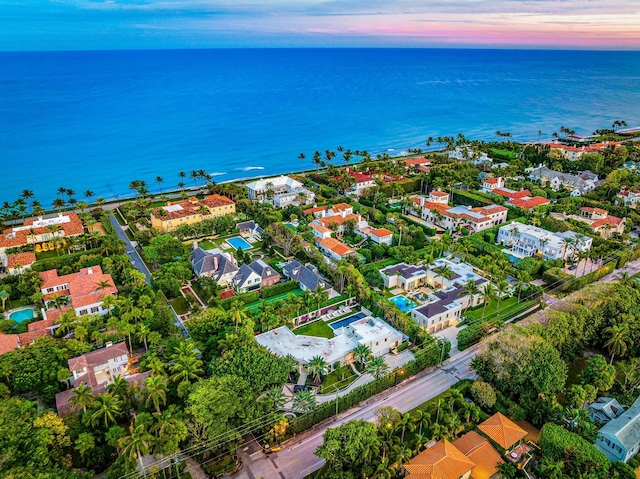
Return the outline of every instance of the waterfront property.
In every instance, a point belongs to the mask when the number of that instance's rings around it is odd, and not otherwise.
[[[565,260],[572,257],[579,251],[587,251],[591,249],[593,238],[570,231],[553,233],[536,226],[514,222],[500,228],[496,240],[497,244],[510,247],[505,252],[517,258],[540,256],[546,260],[553,260],[558,259]]]
[[[640,397],[635,400],[631,407],[618,416],[608,421],[598,432],[598,436],[595,443],[596,447],[613,461],[618,461],[627,462],[637,454],[640,450]]]
[[[284,326],[256,336],[256,341],[276,355],[283,357],[290,355],[298,362],[301,368],[305,367],[312,358],[319,356],[332,368],[335,363],[346,364],[351,363],[353,359],[352,352],[358,345],[367,345],[374,356],[381,356],[396,348],[404,339],[403,335],[380,318],[375,318],[363,312],[364,317],[351,317],[341,325],[332,326],[334,336],[330,338],[294,334],[288,327]]]
[[[248,198],[260,201],[268,201],[272,202],[274,206],[283,208],[291,204],[304,205],[312,203],[315,199],[315,194],[304,187],[302,183],[292,178],[285,176],[274,177],[276,178],[261,179],[248,183],[245,185],[248,190]]]
[[[105,392],[107,386],[113,383],[116,376],[120,376],[131,383],[138,382],[141,387],[145,385],[141,382],[149,376],[149,371],[143,373],[130,375],[128,370],[129,364],[129,355],[125,341],[115,344],[108,342],[105,347],[90,352],[68,360],[68,367],[72,375],[71,382],[74,388],[56,394],[56,404],[59,416],[74,410],[71,401],[74,389],[83,384],[92,388],[90,393],[95,396]]]
[[[59,276],[57,270],[50,270],[40,273],[42,279],[41,292],[47,309],[43,311],[43,319],[57,319],[62,311],[72,307],[76,315],[95,314],[103,315],[108,313],[108,308],[103,305],[103,299],[109,295],[117,295],[118,291],[111,275],[103,273],[100,264],[87,268],[83,268],[77,273]],[[62,302],[66,307],[60,307]]]
[[[413,198],[414,208],[419,210],[422,219],[436,226],[452,231],[458,228],[459,226],[467,229],[471,232],[475,232],[482,231],[494,226],[506,222],[507,216],[508,208],[497,204],[474,208],[467,206],[462,206],[450,207],[445,203],[439,203],[433,202],[422,196],[417,196]]]
[[[353,185],[347,189],[346,188],[345,194],[351,196],[355,196],[359,197],[363,195],[364,191],[368,188],[370,188],[376,185],[375,178],[369,174],[365,172],[357,171],[351,168],[344,168],[344,174],[353,178]],[[339,176],[334,178],[339,180],[342,178]]]
[[[236,210],[235,202],[229,198],[224,196],[215,194],[208,196],[202,200],[199,200],[195,197],[191,197],[186,200],[174,203],[169,203],[165,206],[154,209],[151,215],[151,221],[152,227],[160,231],[170,231],[182,226],[196,224],[204,220],[229,214],[234,214]]]
[[[4,230],[0,235],[0,266],[7,267],[8,256],[6,252],[7,249],[29,245],[34,245],[35,252],[39,252],[43,249],[48,249],[48,244],[55,238],[65,238],[82,235],[84,232],[83,226],[81,221],[76,213],[61,213],[53,217],[47,218],[41,217],[25,221],[22,226],[17,226]]]
[[[334,230],[337,235],[345,235],[346,225],[350,223],[353,225],[353,232],[364,238],[369,238],[373,242],[377,244],[382,244],[391,245],[393,240],[393,232],[385,228],[374,228],[369,225],[366,219],[358,214],[354,214],[352,205],[344,203],[339,203],[330,208],[325,206],[321,207],[315,207],[304,210],[305,214],[313,215],[315,219],[309,224],[317,241],[330,238]],[[333,249],[323,244],[327,253],[334,257],[328,250]]]

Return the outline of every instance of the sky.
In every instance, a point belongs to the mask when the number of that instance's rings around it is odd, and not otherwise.
[[[265,0],[0,0],[0,51],[185,48],[246,47],[443,47],[609,49],[640,50],[640,0]]]

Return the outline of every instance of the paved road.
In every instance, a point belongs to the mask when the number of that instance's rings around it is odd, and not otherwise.
[[[148,284],[151,284],[151,274],[146,265],[140,256],[113,214],[110,214],[109,218],[119,239],[125,243],[126,247],[126,253],[129,257],[132,264],[136,269],[145,275],[145,279]]]
[[[335,427],[355,419],[375,420],[375,411],[382,406],[391,406],[404,413],[416,407],[446,390],[461,379],[475,378],[475,373],[470,368],[470,362],[479,350],[479,346],[475,346],[446,361],[443,367],[417,378],[409,379],[397,386],[382,393],[359,406],[341,413],[338,419],[330,420],[304,433],[287,443],[282,451],[266,456],[261,451],[252,455],[255,457],[243,457],[244,468],[238,477],[242,479],[272,478],[293,479],[302,479],[311,471],[318,469],[325,462],[313,454],[315,449],[322,444],[322,436],[326,427]]]

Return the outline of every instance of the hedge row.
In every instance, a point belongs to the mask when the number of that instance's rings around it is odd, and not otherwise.
[[[440,363],[441,350],[435,342],[423,349],[414,353],[417,358],[403,365],[404,374],[397,378],[397,372],[393,371],[369,383],[356,388],[338,399],[338,412],[348,409],[360,402],[382,392],[391,387],[398,381],[416,374],[425,369],[436,365]],[[330,417],[336,413],[336,401],[330,401],[319,405],[312,411],[290,421],[287,430],[287,434],[297,434]]]
[[[294,290],[298,287],[298,282],[291,280],[292,281],[283,282],[276,284],[272,286],[266,287],[262,289],[262,299],[266,299],[280,294]]]
[[[96,255],[96,261],[93,265],[101,264],[102,260],[99,249],[91,249],[89,250],[76,252],[58,257],[44,259],[36,261],[32,266],[32,270],[40,272],[55,269],[60,269],[66,266],[72,267],[84,256]],[[83,267],[90,266],[87,265]]]
[[[474,192],[463,190],[454,190],[452,197],[452,202],[457,205],[462,205],[476,207],[481,206],[485,206],[491,204],[495,202],[478,192]]]
[[[226,310],[230,309],[231,305],[234,301],[239,300],[244,304],[252,303],[253,302],[258,301],[259,297],[259,293],[257,291],[253,291],[222,300],[218,304],[218,306]]]

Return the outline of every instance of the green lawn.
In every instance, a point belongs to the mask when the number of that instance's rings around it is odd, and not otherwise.
[[[289,294],[293,294],[295,296],[300,296],[304,293],[301,289],[297,288],[297,289],[274,296],[268,298],[263,301],[268,304],[283,300],[287,298]],[[263,300],[261,300],[246,304],[245,309],[252,311],[256,311],[260,309]]]
[[[358,377],[349,366],[344,376],[344,380],[342,380],[340,375],[336,372],[333,372],[326,376],[322,384],[321,391],[322,394],[329,394],[333,393],[338,389],[340,390],[345,388],[354,381],[358,378]]]
[[[305,326],[298,328],[293,331],[295,335],[306,335],[326,338],[330,339],[334,337],[334,331],[326,322],[322,320],[318,320]]]
[[[498,305],[498,301],[492,301],[487,305],[485,313],[484,320],[498,319],[508,319],[536,304],[537,300],[527,301],[521,301],[521,303],[517,305],[518,298],[514,296],[500,302],[500,308],[501,312],[499,317],[497,311]],[[465,315],[473,322],[482,318],[483,309],[483,305],[481,305],[465,312]]]
[[[177,314],[179,315],[186,314],[189,310],[189,306],[185,298],[181,296],[181,297],[170,300],[169,301],[172,306]]]
[[[56,252],[55,250],[48,250],[50,251],[45,251],[38,253],[36,253],[36,258],[38,261],[40,260],[52,258],[60,256],[60,251]]]
[[[218,245],[217,245],[210,240],[206,240],[199,242],[199,246],[206,250],[208,250],[213,249],[218,247]]]

